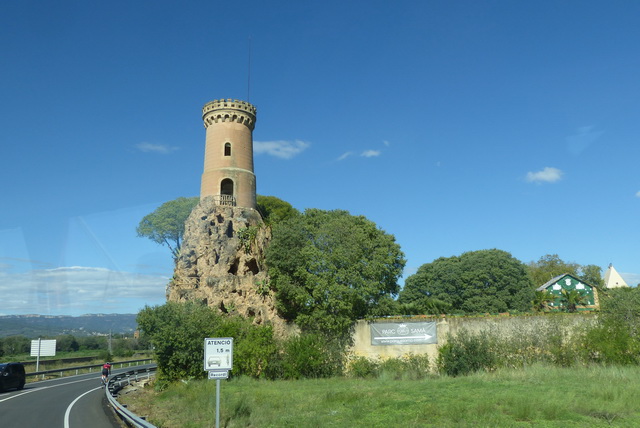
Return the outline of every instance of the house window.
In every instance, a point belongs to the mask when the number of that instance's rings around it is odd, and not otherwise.
[[[224,148],[224,156],[231,156],[231,144],[228,142],[226,142]]]

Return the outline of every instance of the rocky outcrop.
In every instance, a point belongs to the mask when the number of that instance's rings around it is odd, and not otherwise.
[[[201,200],[192,212],[185,225],[185,232],[180,254],[177,261],[174,276],[167,290],[167,301],[200,301],[225,313],[238,314],[251,319],[257,324],[271,323],[278,334],[283,335],[288,329],[286,322],[278,316],[274,303],[274,297],[269,285],[264,255],[271,236],[269,228],[265,227],[260,214],[254,209],[216,205],[212,197],[208,197]]]

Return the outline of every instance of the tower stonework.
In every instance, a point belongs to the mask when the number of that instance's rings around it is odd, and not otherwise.
[[[253,144],[252,133],[255,126],[256,116],[256,107],[245,101],[226,99],[221,99],[209,102],[203,108],[203,119],[206,130],[204,169],[202,176],[200,198],[212,197],[217,205],[225,205],[256,209],[256,178],[254,173],[253,156]]]

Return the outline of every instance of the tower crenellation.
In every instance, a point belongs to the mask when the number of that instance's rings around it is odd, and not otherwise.
[[[214,123],[229,121],[234,122],[243,123],[252,130],[254,130],[257,110],[256,107],[249,103],[244,101],[232,99],[221,99],[208,102],[203,108],[203,119],[205,128]]]

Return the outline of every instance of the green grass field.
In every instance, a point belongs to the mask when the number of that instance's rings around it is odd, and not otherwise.
[[[640,367],[624,367],[558,368],[547,366],[534,366],[526,369],[497,371],[456,378],[436,376],[421,380],[398,380],[381,378],[369,380],[341,378],[289,381],[260,381],[244,378],[221,381],[221,426],[228,427],[463,427],[603,427],[607,426],[640,427]],[[141,392],[120,396],[119,401],[157,426],[190,428],[215,426],[215,405],[216,381],[203,380],[175,384],[159,394],[148,388]]]

